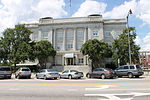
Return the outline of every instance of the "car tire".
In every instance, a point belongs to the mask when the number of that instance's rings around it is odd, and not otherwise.
[[[36,74],[36,79],[40,79],[39,78]]]
[[[58,78],[56,77],[53,79],[56,80]]]
[[[101,79],[105,79],[106,78],[105,74],[102,74],[101,77]]]
[[[89,74],[86,75],[87,78],[91,78],[91,75]]]
[[[131,78],[133,77],[133,74],[132,73],[128,73],[128,77]]]
[[[72,75],[70,75],[69,74],[68,79],[72,79]]]
[[[44,76],[44,80],[47,80],[47,78],[48,77]]]

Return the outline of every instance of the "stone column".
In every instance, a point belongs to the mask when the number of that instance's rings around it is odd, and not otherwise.
[[[84,33],[84,44],[87,40],[87,30],[85,26]]]
[[[84,66],[86,66],[86,57],[85,55],[83,59],[84,62]]]
[[[39,29],[38,40],[38,41],[42,40],[42,34],[41,29]]]
[[[53,46],[56,51],[56,29],[54,29],[53,32]]]
[[[64,28],[64,32],[63,39],[63,50],[66,50],[66,28]]]
[[[76,43],[77,45],[77,40],[76,36],[77,32],[76,34],[77,31],[75,27],[74,30],[74,35],[73,46],[73,50],[76,50],[76,45],[77,47]]]
[[[62,66],[64,66],[65,62],[64,64],[64,59],[65,61],[63,54],[62,56]]]

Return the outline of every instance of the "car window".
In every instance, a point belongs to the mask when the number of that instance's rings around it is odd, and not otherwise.
[[[47,72],[56,72],[54,70],[48,69]]]
[[[70,70],[70,72],[79,72],[75,70],[74,70]]]
[[[130,66],[130,69],[134,69],[134,66]]]
[[[100,69],[102,68],[98,69],[98,71],[104,71],[104,69]]]
[[[98,69],[94,69],[93,71],[98,71]]]
[[[128,66],[124,66],[124,69],[129,69]]]
[[[22,71],[31,71],[28,69],[22,69]]]
[[[68,73],[70,71],[68,70],[67,70],[62,73]]]
[[[140,69],[142,68],[138,65],[136,65],[137,70],[138,69]]]
[[[123,66],[121,66],[117,69],[123,69]]]

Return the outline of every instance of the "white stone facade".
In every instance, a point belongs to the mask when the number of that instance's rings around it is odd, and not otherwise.
[[[95,39],[102,40],[107,43],[112,44],[113,40],[117,38],[120,33],[121,35],[122,30],[125,28],[126,24],[126,20],[124,19],[103,19],[101,15],[91,15],[87,17],[63,18],[57,19],[54,19],[49,17],[40,19],[39,23],[31,24],[26,24],[26,27],[30,28],[32,30],[33,34],[30,35],[31,39],[35,41],[46,40],[50,41],[53,45],[56,51],[57,51],[57,56],[56,54],[55,59],[49,58],[48,62],[47,67],[53,67],[53,69],[55,69],[59,71],[62,71],[68,69],[74,69],[85,72],[85,73],[91,70],[91,66],[87,56],[83,56],[80,51],[80,49],[83,43],[90,39]]]

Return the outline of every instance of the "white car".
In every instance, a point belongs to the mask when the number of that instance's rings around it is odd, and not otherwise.
[[[54,79],[60,78],[59,77],[59,73],[56,71],[54,71],[50,69],[43,69],[38,73],[37,72],[36,76],[37,79],[41,78],[45,79],[45,80],[49,78]]]
[[[68,79],[77,78],[79,79],[84,76],[83,73],[84,72],[79,72],[75,70],[65,70],[64,72],[60,73],[60,78],[70,78]]]
[[[29,79],[31,78],[31,70],[29,68],[25,67],[23,68],[19,68],[15,73],[15,78],[19,78],[17,79],[21,78],[24,78],[25,77]]]

